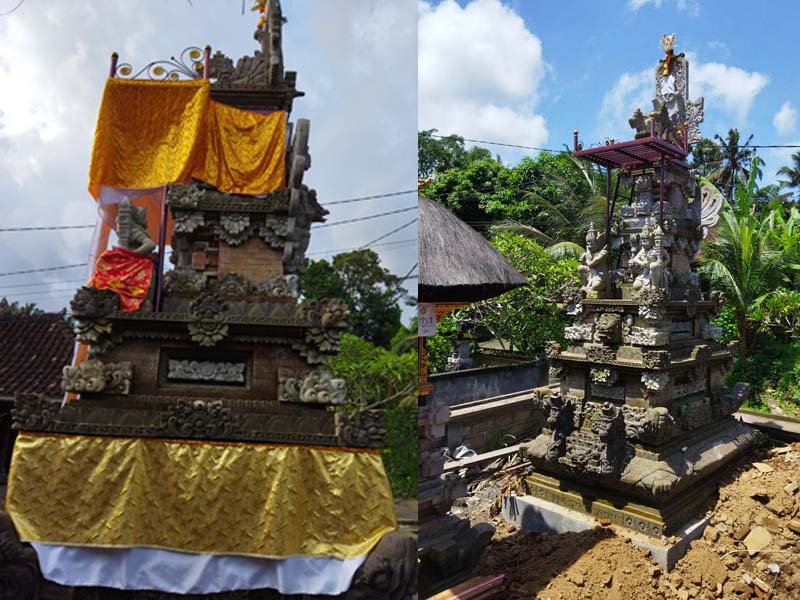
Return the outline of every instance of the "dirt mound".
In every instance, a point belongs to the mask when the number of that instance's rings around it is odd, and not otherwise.
[[[665,574],[647,552],[631,545],[624,529],[610,526],[579,533],[552,535],[525,532],[495,516],[497,492],[516,486],[520,474],[498,475],[477,485],[475,493],[453,510],[470,517],[474,522],[491,520],[497,529],[493,542],[482,556],[476,572],[482,575],[506,574],[506,585],[500,596],[509,600],[564,600],[596,598],[627,600],[678,599],[729,599],[770,598],[782,600],[800,599],[800,444],[769,449],[754,450],[732,468],[728,478],[721,482],[718,497],[707,507],[712,519],[702,538],[692,543],[688,552],[671,573]]]

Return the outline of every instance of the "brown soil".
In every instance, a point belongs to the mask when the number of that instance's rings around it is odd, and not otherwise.
[[[688,552],[671,573],[665,574],[647,552],[632,545],[624,528],[598,525],[594,530],[580,533],[553,535],[524,532],[495,514],[497,493],[520,486],[520,474],[501,474],[479,484],[473,495],[453,509],[475,522],[491,521],[497,529],[491,545],[485,550],[477,569],[477,575],[506,575],[504,590],[497,596],[507,600],[636,599],[729,599],[770,598],[788,600],[800,598],[800,534],[789,529],[788,524],[794,520],[793,528],[800,523],[800,448],[800,443],[791,446],[755,450],[732,467],[730,475],[720,485],[719,495],[707,506],[712,519],[702,538],[692,543]],[[765,547],[751,556],[743,541],[755,528],[764,537]]]

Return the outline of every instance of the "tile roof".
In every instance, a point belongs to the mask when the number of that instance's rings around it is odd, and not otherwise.
[[[61,395],[60,381],[62,368],[71,362],[74,345],[74,334],[61,313],[44,313],[29,316],[9,315],[0,315],[0,396],[12,396],[18,393],[41,393],[51,396]]]

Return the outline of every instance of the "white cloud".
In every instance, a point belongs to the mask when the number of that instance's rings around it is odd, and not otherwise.
[[[527,144],[537,146],[547,142],[548,134],[545,118],[535,113],[538,90],[548,68],[543,58],[542,45],[538,37],[528,30],[523,19],[514,11],[497,0],[474,0],[462,8],[453,0],[445,0],[434,7],[426,2],[419,2],[418,41],[419,128],[423,129],[436,128],[443,134],[455,133],[467,137],[519,143],[520,138]]]
[[[704,96],[706,109],[718,105],[738,122],[745,121],[756,97],[769,81],[768,75],[757,72],[749,72],[740,68],[719,63],[699,63],[689,55],[689,59],[692,66],[690,73],[690,86],[694,89],[691,93],[695,97]]]
[[[749,72],[738,67],[717,63],[701,63],[693,53],[686,52],[690,67],[690,98],[695,99],[701,96],[705,98],[705,112],[720,111],[733,121],[732,126],[743,124],[746,120],[756,97],[770,80],[767,76],[758,72]],[[624,128],[627,120],[636,108],[641,108],[646,114],[652,107],[651,101],[655,94],[655,83],[654,66],[635,73],[623,73],[604,95],[598,119],[598,134],[617,137],[631,133]]]
[[[677,7],[678,11],[687,13],[693,17],[695,17],[700,14],[700,3],[696,0],[676,0],[675,5]],[[663,3],[664,5],[664,0],[628,0],[628,8],[631,10],[636,11],[648,4],[652,4],[656,8],[660,8]]]
[[[678,11],[687,13],[691,16],[698,16],[700,12],[700,6],[698,0],[676,0],[676,6]],[[629,0],[627,5],[630,10],[637,11],[646,5],[650,4],[656,8],[660,8],[664,2],[664,0]]]
[[[774,115],[772,123],[777,133],[781,136],[787,136],[793,134],[796,128],[798,113],[790,101],[785,101],[777,113]]]

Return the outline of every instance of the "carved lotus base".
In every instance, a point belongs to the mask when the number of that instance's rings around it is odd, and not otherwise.
[[[704,429],[682,446],[673,445],[660,454],[630,447],[619,472],[608,475],[577,469],[566,461],[547,459],[547,452],[552,436],[546,431],[521,449],[536,471],[527,480],[531,495],[577,511],[586,513],[653,536],[668,535],[689,521],[714,491],[718,480],[725,472],[724,467],[753,444],[758,435],[753,429],[731,418]]]

